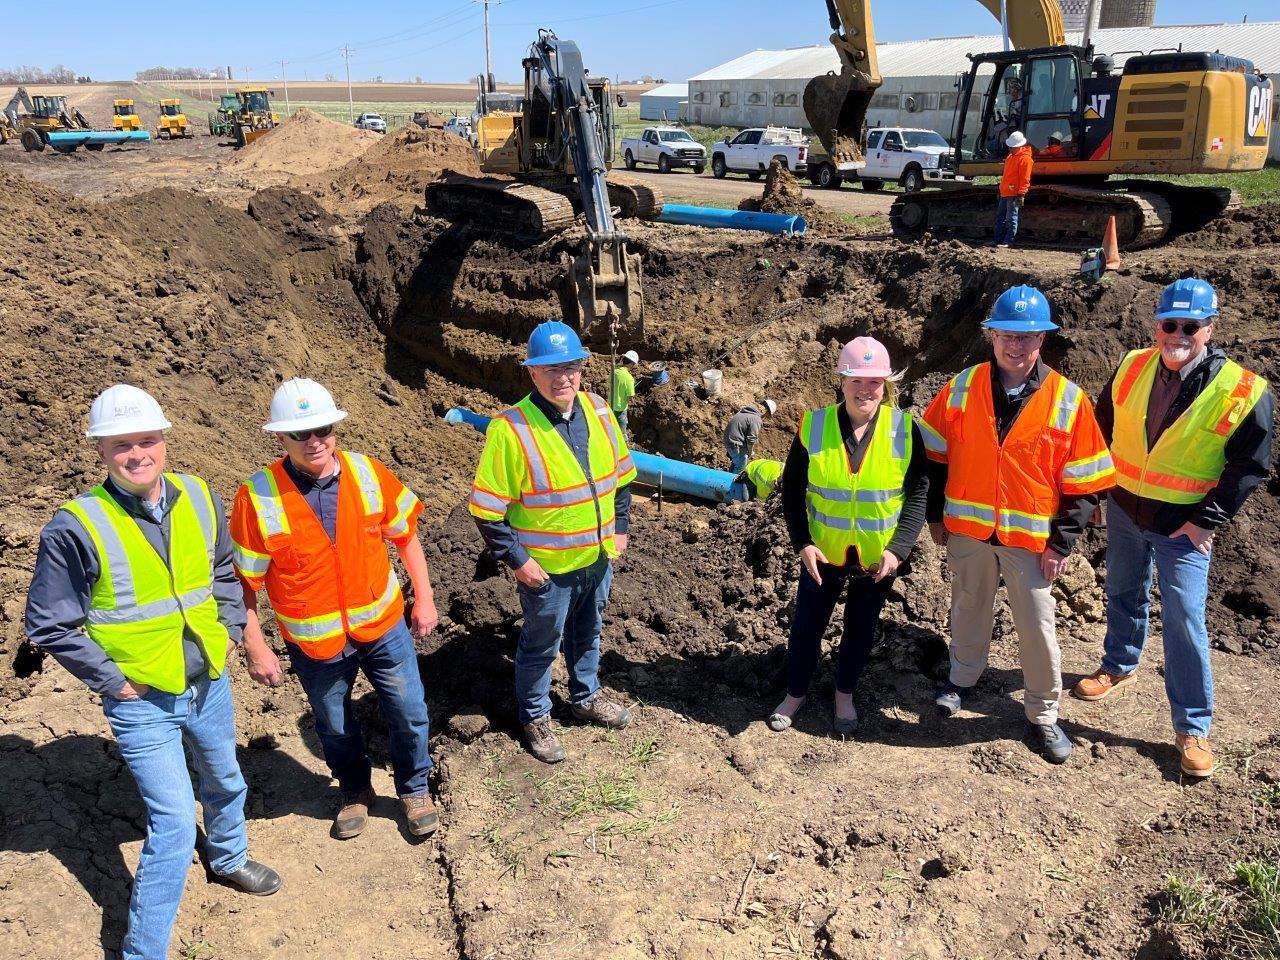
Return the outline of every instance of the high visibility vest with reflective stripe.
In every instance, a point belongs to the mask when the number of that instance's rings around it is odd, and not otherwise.
[[[324,660],[337,655],[345,646],[347,637],[360,642],[378,641],[403,615],[403,596],[388,557],[384,536],[395,536],[380,524],[385,511],[384,491],[371,459],[363,454],[338,451],[341,464],[336,542],[331,542],[319,519],[287,474],[282,459],[247,479],[246,485],[268,554],[264,557],[236,543],[236,563],[243,572],[265,577],[264,586],[283,635],[313,659]]]
[[[842,566],[850,562],[849,549],[853,549],[859,566],[875,568],[896,531],[905,499],[903,485],[913,446],[910,415],[891,407],[882,407],[877,416],[871,440],[859,470],[853,473],[848,452],[839,428],[837,404],[803,414],[799,433],[809,455],[808,482],[806,497],[811,538],[830,563]]]
[[[91,537],[99,559],[100,575],[92,586],[86,631],[130,681],[176,695],[188,688],[182,638],[188,628],[204,648],[212,679],[221,675],[230,637],[220,618],[212,590],[217,524],[213,499],[203,479],[187,475],[165,473],[165,477],[180,493],[169,512],[169,554],[166,564],[145,537],[134,518],[101,485],[61,507],[77,517]]]
[[[1063,493],[1088,493],[1101,491],[1114,484],[1114,470],[1107,450],[1097,432],[1087,398],[1078,386],[1052,370],[1018,415],[1002,444],[998,441],[989,362],[964,369],[951,380],[944,413],[946,428],[941,457],[948,465],[944,523],[949,531],[987,541],[994,531],[1000,543],[1037,552],[1044,551]],[[1098,446],[1083,446],[1074,435],[1085,408]],[[943,433],[935,428],[932,435],[940,440]],[[926,439],[932,457],[935,443]]]
[[[518,498],[507,500],[496,477],[485,476],[483,460],[474,482],[471,505],[496,513],[503,513],[528,554],[550,573],[565,573],[594,564],[602,550],[610,557],[618,556],[614,543],[616,489],[632,481],[636,472],[631,456],[616,429],[606,402],[597,395],[582,392],[577,395],[588,424],[588,459],[593,479],[589,482],[572,450],[529,396],[495,418],[489,430],[511,430],[516,442],[508,446],[520,463],[507,464],[509,476],[527,475],[530,489],[521,489]]]
[[[1187,409],[1159,436],[1153,449],[1147,449],[1147,409],[1160,362],[1158,349],[1131,351],[1121,363],[1113,380],[1112,395],[1115,412],[1112,445],[1119,485],[1139,497],[1180,504],[1195,504],[1216,486],[1226,464],[1226,443],[1267,389],[1266,380],[1229,359]]]
[[[747,465],[745,471],[747,477],[755,489],[757,498],[763,500],[771,496],[780,479],[784,464],[776,460],[766,459],[761,458],[750,461]]]

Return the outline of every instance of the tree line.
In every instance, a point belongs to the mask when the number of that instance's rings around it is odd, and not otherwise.
[[[47,70],[39,67],[24,65],[11,68],[0,68],[0,84],[61,84],[76,83],[79,78],[76,72],[60,63]]]
[[[190,80],[221,79],[225,76],[223,68],[206,68],[157,66],[136,72],[137,81]]]

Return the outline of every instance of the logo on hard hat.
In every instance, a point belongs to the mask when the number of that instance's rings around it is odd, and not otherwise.
[[[549,340],[552,344],[558,346],[564,344],[566,341],[566,337],[562,334],[556,333],[550,335]]]
[[[863,355],[863,360],[869,362],[874,359],[874,354],[871,350],[867,350]]]
[[[305,412],[310,408],[310,400],[304,397],[299,397],[296,402],[298,410]]]
[[[140,406],[135,404],[119,404],[114,407],[114,417],[118,419],[121,418],[136,418],[142,416],[142,411]]]
[[[1019,300],[1015,302],[1014,307],[1015,311],[1020,312],[1025,312],[1029,305],[1027,300]]]

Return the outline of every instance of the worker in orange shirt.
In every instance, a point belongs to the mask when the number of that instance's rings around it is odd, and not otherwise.
[[[1064,142],[1064,138],[1061,132],[1056,131],[1048,136],[1046,147],[1035,155],[1035,160],[1056,159],[1066,159],[1070,158],[1070,152]]]
[[[330,834],[336,839],[350,839],[363,831],[374,795],[364,738],[350,705],[357,671],[362,670],[374,689],[387,726],[395,786],[408,830],[418,837],[434,832],[440,821],[427,787],[432,762],[428,750],[429,718],[413,640],[404,618],[404,599],[384,543],[393,544],[414,586],[414,602],[410,617],[414,634],[427,636],[438,621],[425,555],[415,533],[422,502],[378,460],[337,448],[335,425],[346,417],[323,386],[306,378],[282,383],[271,400],[271,419],[263,429],[276,435],[286,455],[249,478],[236,495],[231,524],[234,562],[243,585],[247,614],[245,644],[251,678],[274,687],[282,678],[277,658],[264,641],[257,613],[256,591],[264,586],[290,654],[291,664],[315,713],[315,727],[327,763],[343,797]]]
[[[1006,145],[1011,150],[1004,162],[1003,174],[999,188],[1000,195],[996,214],[994,244],[998,247],[1009,247],[1014,241],[1018,232],[1020,211],[1030,187],[1034,162],[1033,151],[1022,131],[1015,131],[1006,139]]]
[[[918,421],[928,457],[938,465],[930,480],[944,495],[931,497],[928,518],[934,542],[945,546],[952,579],[950,674],[934,701],[946,717],[957,713],[988,664],[996,591],[1003,577],[1018,640],[1025,687],[1024,708],[1035,750],[1051,763],[1064,763],[1073,748],[1057,722],[1062,683],[1051,585],[1099,502],[1099,494],[1115,484],[1115,470],[1089,400],[1083,390],[1041,362],[1040,351],[1047,333],[1057,328],[1042,292],[1020,285],[999,296],[984,326],[991,332],[994,359],[955,374]]]

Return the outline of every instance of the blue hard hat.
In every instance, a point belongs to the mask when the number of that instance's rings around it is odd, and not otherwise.
[[[1175,319],[1189,319],[1205,322],[1218,315],[1218,298],[1215,289],[1206,281],[1196,278],[1182,278],[1164,288],[1155,316],[1156,320]]]
[[[987,329],[1011,332],[1025,332],[1036,333],[1057,330],[1059,326],[1050,320],[1050,309],[1045,295],[1036,288],[1023,285],[1009,288],[996,300],[984,325]]]
[[[529,337],[525,366],[548,366],[588,359],[590,354],[583,346],[577,333],[568,325],[560,321],[548,321],[537,326]]]

